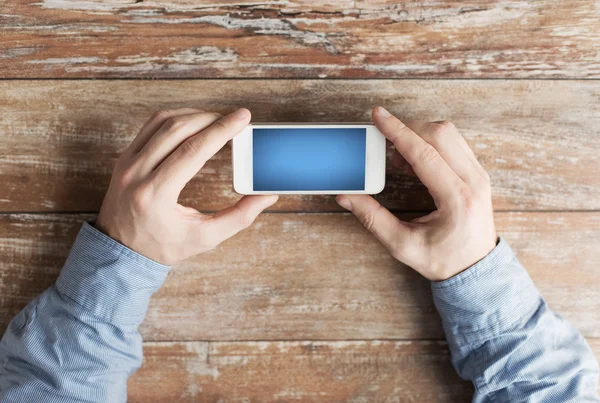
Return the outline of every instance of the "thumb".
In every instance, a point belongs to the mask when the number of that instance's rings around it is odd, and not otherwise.
[[[242,197],[235,205],[215,213],[206,224],[210,227],[206,228],[216,243],[220,243],[236,234],[240,231],[250,226],[261,212],[275,203],[278,199],[278,195],[251,195]]]
[[[403,260],[401,246],[404,242],[404,238],[408,235],[411,229],[409,224],[401,221],[372,197],[368,195],[338,195],[336,200],[340,206],[352,212],[365,227],[368,230],[373,233],[376,237],[390,252],[393,256],[399,260]]]

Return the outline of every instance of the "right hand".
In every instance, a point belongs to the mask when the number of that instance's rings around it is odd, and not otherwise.
[[[395,145],[394,165],[404,165],[410,174],[415,174],[428,189],[434,200],[437,209],[431,213],[408,222],[401,221],[369,195],[340,195],[336,199],[340,205],[354,213],[367,229],[371,231],[387,248],[394,257],[433,281],[445,280],[468,268],[489,254],[495,247],[497,239],[493,216],[489,175],[480,164],[464,139],[450,122],[432,123],[417,121],[403,123],[381,107],[373,109],[373,121],[383,135]]]

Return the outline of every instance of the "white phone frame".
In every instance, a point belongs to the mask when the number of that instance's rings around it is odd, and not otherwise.
[[[385,186],[386,148],[386,139],[374,125],[368,124],[343,123],[321,124],[282,123],[275,124],[250,124],[239,134],[233,138],[232,151],[233,175],[233,183],[234,191],[242,195],[259,194],[376,194],[381,192]],[[337,190],[297,191],[253,191],[253,165],[252,132],[254,128],[366,128],[366,134],[365,190],[347,190],[341,189]]]

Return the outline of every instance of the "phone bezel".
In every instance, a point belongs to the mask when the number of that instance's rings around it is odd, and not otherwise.
[[[249,125],[233,139],[232,147],[233,181],[234,191],[242,195],[257,194],[376,194],[381,192],[385,186],[386,139],[373,124],[347,124],[341,123],[319,124],[279,123],[277,124],[253,124]],[[365,190],[342,190],[292,191],[253,191],[252,130],[255,128],[361,128],[366,128]]]

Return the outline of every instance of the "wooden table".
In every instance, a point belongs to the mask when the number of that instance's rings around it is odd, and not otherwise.
[[[305,0],[228,1],[188,0],[13,0],[0,3],[0,332],[27,302],[54,282],[83,219],[95,219],[116,158],[154,109],[184,106],[226,112],[245,105],[259,121],[367,121],[371,106],[382,104],[401,117],[454,121],[491,175],[498,232],[509,241],[552,308],[575,324],[600,356],[600,52],[600,1],[438,1],[334,0],[324,3]],[[164,287],[156,294],[141,330],[145,340],[145,362],[129,383],[130,402],[235,402],[250,401],[453,402],[470,400],[473,388],[454,374],[427,281],[395,261],[351,216],[341,211],[331,197],[285,197],[249,229],[213,251],[174,267]],[[239,197],[231,189],[230,150],[225,149],[187,186],[181,202],[208,212],[228,206]],[[430,210],[433,204],[420,184],[390,168],[386,189],[378,200],[401,216]]]

